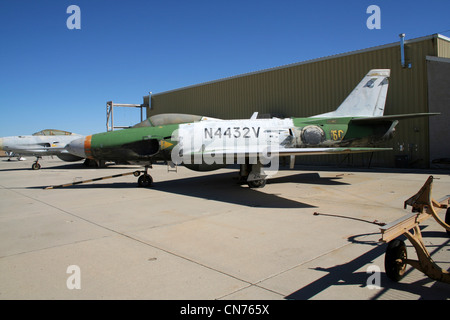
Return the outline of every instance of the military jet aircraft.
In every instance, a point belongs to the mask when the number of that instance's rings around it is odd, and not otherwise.
[[[0,150],[14,153],[15,155],[24,156],[28,155],[35,156],[36,160],[32,165],[32,170],[39,170],[41,166],[38,161],[44,156],[50,156],[54,155],[62,160],[71,162],[84,159],[69,153],[65,148],[71,141],[82,138],[84,136],[61,130],[47,129],[34,133],[33,135],[13,136],[0,138]]]
[[[391,138],[399,119],[423,116],[432,114],[414,114],[383,117],[390,73],[390,69],[376,69],[370,71],[335,111],[306,118],[270,119],[258,119],[255,112],[250,119],[228,120],[208,118],[200,116],[177,114],[162,114],[153,116],[131,128],[91,135],[72,141],[67,148],[70,153],[83,158],[123,161],[145,165],[145,173],[139,177],[138,186],[149,186],[153,181],[147,170],[155,160],[164,160],[171,164],[183,164],[189,169],[201,171],[214,170],[232,164],[240,164],[240,177],[252,188],[263,187],[268,179],[276,172],[279,157],[289,156],[293,165],[296,156],[307,155],[359,153],[392,150],[388,148],[379,148],[375,145]]]

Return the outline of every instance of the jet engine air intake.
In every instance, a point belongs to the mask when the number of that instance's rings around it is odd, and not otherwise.
[[[320,126],[311,125],[309,126],[304,127],[301,133],[301,137],[303,144],[310,146],[318,145],[325,140],[325,133],[322,128],[318,127]]]

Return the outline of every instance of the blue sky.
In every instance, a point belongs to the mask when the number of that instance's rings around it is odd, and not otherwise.
[[[93,0],[0,0],[0,136],[31,134],[44,128],[54,128],[87,134],[106,131],[106,101],[112,100],[119,103],[142,103],[142,97],[150,91],[155,93],[254,71],[399,41],[398,33],[406,33],[406,40],[437,33],[450,37],[450,0],[411,1],[397,0],[296,1],[272,0],[183,1]],[[130,125],[139,121],[139,109],[116,108],[115,125]],[[65,23],[71,15],[65,12],[72,3],[81,9],[81,30],[69,30]],[[370,5],[378,5],[381,11],[381,29],[367,29],[366,22],[370,15],[365,12]]]

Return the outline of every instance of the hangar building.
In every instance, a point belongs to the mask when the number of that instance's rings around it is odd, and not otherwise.
[[[450,158],[450,130],[447,123],[450,118],[450,38],[437,34],[408,40],[402,34],[398,42],[292,64],[244,74],[154,94],[144,98],[148,116],[164,113],[188,113],[224,119],[236,119],[249,118],[256,110],[261,117],[307,117],[335,110],[360,81],[370,69],[391,69],[391,75],[385,110],[385,115],[433,112],[442,112],[439,116],[402,120],[397,127],[395,137],[383,146],[393,147],[393,151],[365,154],[297,157],[296,164],[347,165],[362,166],[427,168],[440,165]]]

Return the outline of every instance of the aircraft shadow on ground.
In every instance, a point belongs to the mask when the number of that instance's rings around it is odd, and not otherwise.
[[[429,300],[444,300],[448,299],[448,284],[432,280],[424,274],[422,279],[411,283],[394,282],[387,277],[384,271],[384,266],[377,266],[381,269],[380,280],[380,289],[369,289],[368,285],[374,285],[368,278],[374,273],[365,270],[359,271],[362,267],[371,265],[374,260],[385,254],[387,245],[371,241],[366,242],[356,240],[360,237],[368,236],[368,234],[354,236],[348,239],[352,243],[364,244],[373,248],[360,256],[346,263],[327,268],[316,267],[312,270],[323,271],[325,275],[285,297],[285,299],[292,300],[308,300],[319,294],[323,291],[333,286],[343,286],[355,285],[373,292],[372,300],[376,300],[381,298],[391,290],[402,291],[419,296],[418,299]],[[442,237],[445,232],[439,233],[433,231],[427,232],[422,232],[423,238],[438,237]],[[450,240],[447,240],[444,244],[433,248],[435,250],[430,251],[431,257],[436,252],[450,246]],[[415,269],[408,265],[405,273],[405,277]],[[408,247],[413,247],[402,235],[401,239],[403,239]],[[426,226],[420,228],[425,230]],[[396,296],[400,296],[397,292]]]
[[[348,185],[348,183],[340,181],[343,178],[339,177],[321,177],[319,173],[313,173],[307,172],[309,173],[301,173],[289,175],[282,177],[276,177],[276,176],[272,179],[268,180],[268,184],[289,183],[311,184],[318,185]]]
[[[285,198],[277,194],[273,194],[266,192],[267,188],[255,189],[250,188],[245,184],[239,185],[237,172],[221,173],[164,181],[155,181],[148,191],[164,192],[188,196],[203,199],[235,204],[252,207],[273,208],[315,208],[316,206]],[[289,183],[300,183],[324,185],[347,185],[347,183],[337,181],[341,178],[322,178],[318,173],[303,173],[288,176],[275,178],[268,180],[268,184]],[[108,179],[103,182],[80,184],[69,186],[63,188],[80,189],[121,188],[137,188],[137,182],[123,183],[116,183]],[[35,189],[44,188],[48,186],[41,186],[39,187],[30,187]]]
[[[250,207],[273,208],[312,208],[316,206],[285,198],[276,194],[267,193],[265,188],[257,189],[250,188],[245,185],[239,185],[238,178],[236,173],[225,173],[219,174],[175,180],[154,183],[154,188],[159,191],[216,201],[236,204]]]

